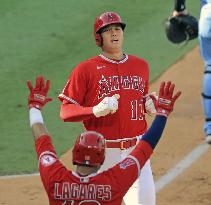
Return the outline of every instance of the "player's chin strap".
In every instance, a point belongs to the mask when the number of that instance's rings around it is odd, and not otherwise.
[[[34,126],[32,125],[36,123],[40,123],[44,124],[44,123],[41,111],[38,109],[33,107],[31,108],[30,108],[29,112],[30,126],[30,127]]]

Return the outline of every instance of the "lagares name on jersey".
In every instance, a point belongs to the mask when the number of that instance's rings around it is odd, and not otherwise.
[[[55,183],[54,186],[54,198],[56,199],[65,200],[69,200],[73,199],[78,200],[97,200],[106,201],[111,199],[112,197],[111,190],[111,186],[109,185],[105,185],[85,184],[80,184],[74,183],[65,182],[61,183]]]

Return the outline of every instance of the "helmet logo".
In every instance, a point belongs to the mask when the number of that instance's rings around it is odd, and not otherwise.
[[[113,17],[111,13],[108,13],[108,21],[111,22],[113,21]]]

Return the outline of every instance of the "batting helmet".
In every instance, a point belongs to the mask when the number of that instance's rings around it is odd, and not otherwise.
[[[102,39],[100,33],[101,29],[105,27],[106,26],[113,24],[121,24],[119,25],[123,28],[121,29],[124,30],[126,26],[126,24],[122,22],[121,18],[117,13],[113,12],[106,12],[104,13],[103,13],[99,16],[96,17],[94,25],[94,33],[95,41],[97,46],[101,46],[102,44]]]
[[[77,139],[72,152],[73,154],[73,163],[74,165],[78,165],[97,166],[103,164],[105,157],[105,142],[104,137],[100,134],[94,131],[87,131],[79,135]]]

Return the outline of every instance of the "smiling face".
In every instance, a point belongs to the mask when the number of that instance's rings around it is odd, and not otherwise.
[[[102,47],[101,47],[103,51],[110,53],[122,52],[123,40],[123,32],[122,28],[120,24],[111,24],[102,29],[101,34],[101,36],[103,40]]]

